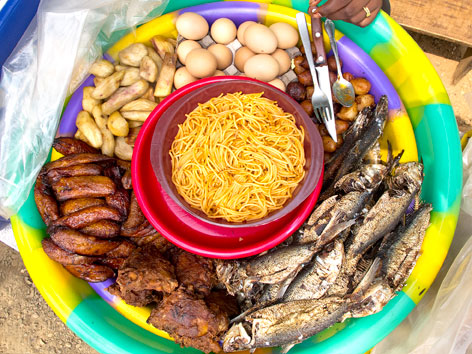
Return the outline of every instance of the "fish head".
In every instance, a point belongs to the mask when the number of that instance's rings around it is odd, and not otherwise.
[[[395,169],[394,175],[390,177],[387,181],[388,187],[393,191],[401,191],[405,190],[411,193],[419,189],[422,183],[423,179],[423,165],[418,162],[408,162],[400,165]]]
[[[251,349],[251,338],[250,336],[244,327],[242,323],[237,323],[232,326],[227,332],[223,340],[223,352],[232,352],[244,350]]]

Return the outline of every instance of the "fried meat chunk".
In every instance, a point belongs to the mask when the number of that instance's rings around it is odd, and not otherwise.
[[[215,272],[212,259],[202,257],[179,249],[174,252],[172,258],[173,263],[175,266],[176,275],[180,285],[182,285],[191,292],[195,292],[197,295],[206,296],[210,294],[211,290],[215,283]]]

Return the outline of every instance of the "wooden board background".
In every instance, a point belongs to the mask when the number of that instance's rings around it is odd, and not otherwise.
[[[401,25],[408,29],[465,45],[472,48],[472,0],[390,0],[392,9],[392,17]]]

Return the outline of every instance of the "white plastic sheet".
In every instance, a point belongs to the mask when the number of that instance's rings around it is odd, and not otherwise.
[[[372,354],[472,354],[472,138],[470,140],[463,152],[464,183],[462,205],[458,225],[452,243],[445,261],[433,284],[424,297],[403,322],[388,336],[373,349]]]
[[[0,215],[7,218],[17,212],[27,198],[36,176],[47,158],[59,121],[65,99],[83,81],[92,62],[102,54],[102,50],[124,33],[138,25],[160,15],[167,4],[169,0],[42,0],[35,17],[15,49],[2,68],[2,79],[0,83]]]

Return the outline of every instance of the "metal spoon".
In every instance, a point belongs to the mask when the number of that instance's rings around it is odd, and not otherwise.
[[[335,97],[341,105],[348,107],[352,106],[354,102],[355,98],[355,94],[353,86],[350,82],[343,78],[342,74],[341,67],[339,60],[337,44],[334,36],[335,32],[335,26],[333,21],[329,19],[326,19],[325,24],[325,28],[329,38],[332,50],[334,54],[336,62],[337,68],[337,79],[332,87],[333,93]]]

